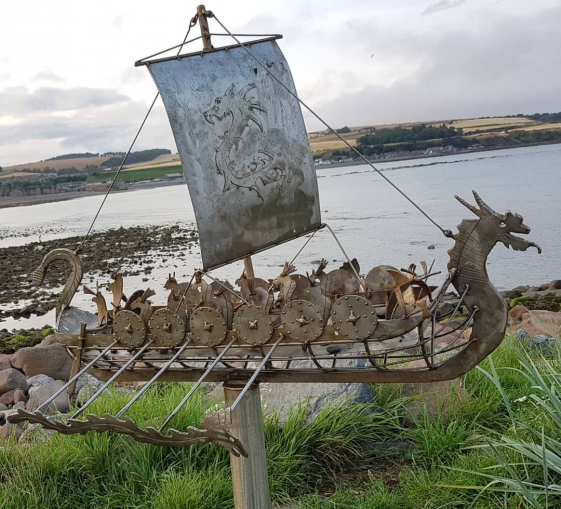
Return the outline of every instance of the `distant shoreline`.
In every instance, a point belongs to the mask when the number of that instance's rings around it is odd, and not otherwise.
[[[4,198],[0,198],[0,209],[7,208],[72,200],[78,198],[100,195],[104,195],[107,191],[77,191],[79,192],[57,193],[48,195],[26,196],[22,197]],[[554,145],[559,143],[535,143],[522,145],[518,147],[494,148],[481,148],[474,150],[465,150],[461,149],[439,154],[427,154],[389,158],[370,159],[368,162],[374,164],[419,159],[435,158],[456,155],[520,148],[545,145]],[[176,181],[164,182],[164,181],[129,184],[127,189],[123,189],[113,190],[112,193],[118,193],[138,190],[141,189],[148,189],[178,185],[185,185],[185,181]],[[355,161],[339,162],[321,165],[313,165],[316,170],[353,166],[367,164],[361,160],[353,160]]]

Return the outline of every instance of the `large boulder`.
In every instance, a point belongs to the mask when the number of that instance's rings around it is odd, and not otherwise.
[[[529,312],[529,310],[524,306],[520,304],[516,304],[509,312],[509,317],[511,324],[512,322],[516,323],[521,321],[523,315]]]
[[[38,346],[19,349],[14,355],[12,361],[12,366],[23,371],[27,377],[42,374],[49,376],[57,380],[63,380],[67,381],[69,378],[73,362],[64,347],[59,344],[52,344],[47,346]]]
[[[28,383],[29,387],[33,387],[46,385],[54,381],[54,378],[51,377],[46,375],[41,374],[39,375],[35,375],[26,379],[27,383]]]
[[[561,313],[544,310],[534,310],[524,313],[521,317],[521,322],[508,328],[506,333],[515,334],[520,330],[527,332],[529,337],[540,335],[554,336],[561,332]]]
[[[401,391],[401,396],[408,399],[405,406],[407,413],[404,423],[407,427],[412,427],[416,426],[418,420],[426,417],[433,422],[443,418],[448,418],[454,410],[454,400],[460,400],[469,398],[461,382],[460,378],[452,380],[428,383],[403,383]],[[425,360],[408,363],[410,368],[421,367]]]
[[[8,439],[12,438],[18,440],[23,432],[24,427],[25,423],[12,424],[7,421],[8,417],[17,413],[18,412],[17,408],[12,410],[6,410],[0,423],[0,438],[4,439]]]
[[[62,380],[56,380],[48,384],[41,386],[37,386],[29,388],[29,399],[25,408],[32,413],[36,410],[59,390],[63,387],[64,383]],[[64,413],[69,411],[69,400],[67,391],[63,391],[60,395],[55,398],[43,411],[44,414],[59,412]]]
[[[0,396],[15,389],[21,389],[24,391],[28,391],[28,385],[26,381],[25,377],[18,369],[11,368],[0,371]]]
[[[308,405],[307,414],[308,423],[313,421],[317,415],[329,405],[341,403],[347,404],[366,403],[374,403],[373,393],[369,385],[360,383],[281,383],[277,384],[269,383],[261,383],[261,398],[265,414],[278,412],[280,421],[284,422],[293,408],[303,404]]]
[[[0,371],[12,368],[11,361],[13,354],[1,354],[0,357]]]
[[[7,405],[5,406],[13,405],[16,403],[21,402],[25,403],[27,401],[27,397],[25,396],[25,392],[21,389],[17,388],[12,390],[5,393],[0,396],[0,404]]]

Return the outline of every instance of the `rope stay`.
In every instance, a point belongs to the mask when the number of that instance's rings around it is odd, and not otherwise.
[[[123,167],[135,144],[152,110],[160,94],[157,92],[136,134],[115,175],[111,182],[105,195],[98,209],[86,234],[78,246],[75,252],[77,255],[81,252],[92,231],[96,221]],[[187,40],[191,30],[197,23],[198,18],[196,14],[190,21],[188,29],[183,41],[179,46],[179,49],[177,55],[179,56],[183,48],[188,42]]]

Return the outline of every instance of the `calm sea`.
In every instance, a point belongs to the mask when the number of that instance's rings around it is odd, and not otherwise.
[[[456,194],[473,203],[471,190],[475,189],[486,203],[500,213],[509,209],[522,215],[532,231],[528,238],[542,246],[544,254],[538,255],[536,251],[515,252],[498,244],[488,260],[489,277],[499,289],[509,289],[521,284],[537,284],[561,278],[561,145],[545,146],[474,153],[377,164],[379,169],[444,228],[454,229],[462,218],[469,218],[473,215],[453,198]],[[451,241],[443,237],[441,232],[366,164],[340,168],[319,167],[318,172],[323,221],[332,227],[350,256],[358,258],[363,273],[379,264],[390,264],[401,268],[425,260],[430,264],[434,261],[434,270],[445,270]],[[85,234],[101,201],[101,195],[68,201],[4,209],[0,209],[0,247],[22,244],[37,240]],[[137,225],[194,224],[194,217],[186,187],[178,186],[144,189],[110,195],[96,223],[95,231]],[[295,263],[300,272],[310,271],[320,258],[327,258],[331,268],[337,268],[345,258],[329,232],[322,229],[311,241]],[[290,260],[307,239],[300,239],[254,256],[256,275],[266,278],[277,275],[285,261]],[[179,265],[175,260],[167,260],[152,275],[163,285],[168,272],[175,271],[179,277],[186,278],[201,264],[199,252],[193,251],[185,264]],[[242,266],[240,262],[216,271],[214,275],[232,280],[241,273]],[[133,284],[143,288],[145,283],[128,280],[128,291]],[[165,300],[165,293],[161,287],[160,299]]]

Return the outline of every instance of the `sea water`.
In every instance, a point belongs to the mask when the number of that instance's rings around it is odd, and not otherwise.
[[[524,222],[533,229],[526,238],[541,245],[544,254],[538,255],[535,249],[517,253],[500,244],[495,247],[488,260],[489,277],[498,289],[509,289],[519,285],[538,284],[561,278],[561,144],[454,155],[375,164],[376,168],[443,228],[453,230],[462,219],[476,217],[454,198],[455,194],[475,204],[471,191],[475,189],[489,206],[501,214],[509,209],[524,216]],[[342,167],[321,166],[317,168],[323,222],[330,225],[350,258],[358,258],[363,275],[376,265],[389,264],[402,269],[425,260],[436,271],[446,271],[447,251],[454,244],[380,175],[367,164]],[[0,247],[86,234],[103,197],[91,196],[67,201],[0,209]],[[110,194],[94,226],[94,232],[118,227],[183,224],[194,225],[194,216],[186,186],[180,185]],[[300,273],[310,272],[322,257],[329,261],[328,270],[339,267],[346,259],[330,232],[324,229],[315,234],[294,262]],[[253,256],[255,272],[258,277],[270,278],[279,274],[284,263],[292,259],[309,238],[303,237]],[[163,288],[168,272],[176,272],[178,278],[187,279],[194,269],[201,267],[200,251],[194,249],[184,262],[168,259],[152,271],[150,286],[158,291],[163,302],[167,293]],[[241,261],[214,271],[214,276],[234,281],[243,269]],[[148,284],[124,278],[129,292]],[[437,277],[431,280],[435,285],[439,282]]]

